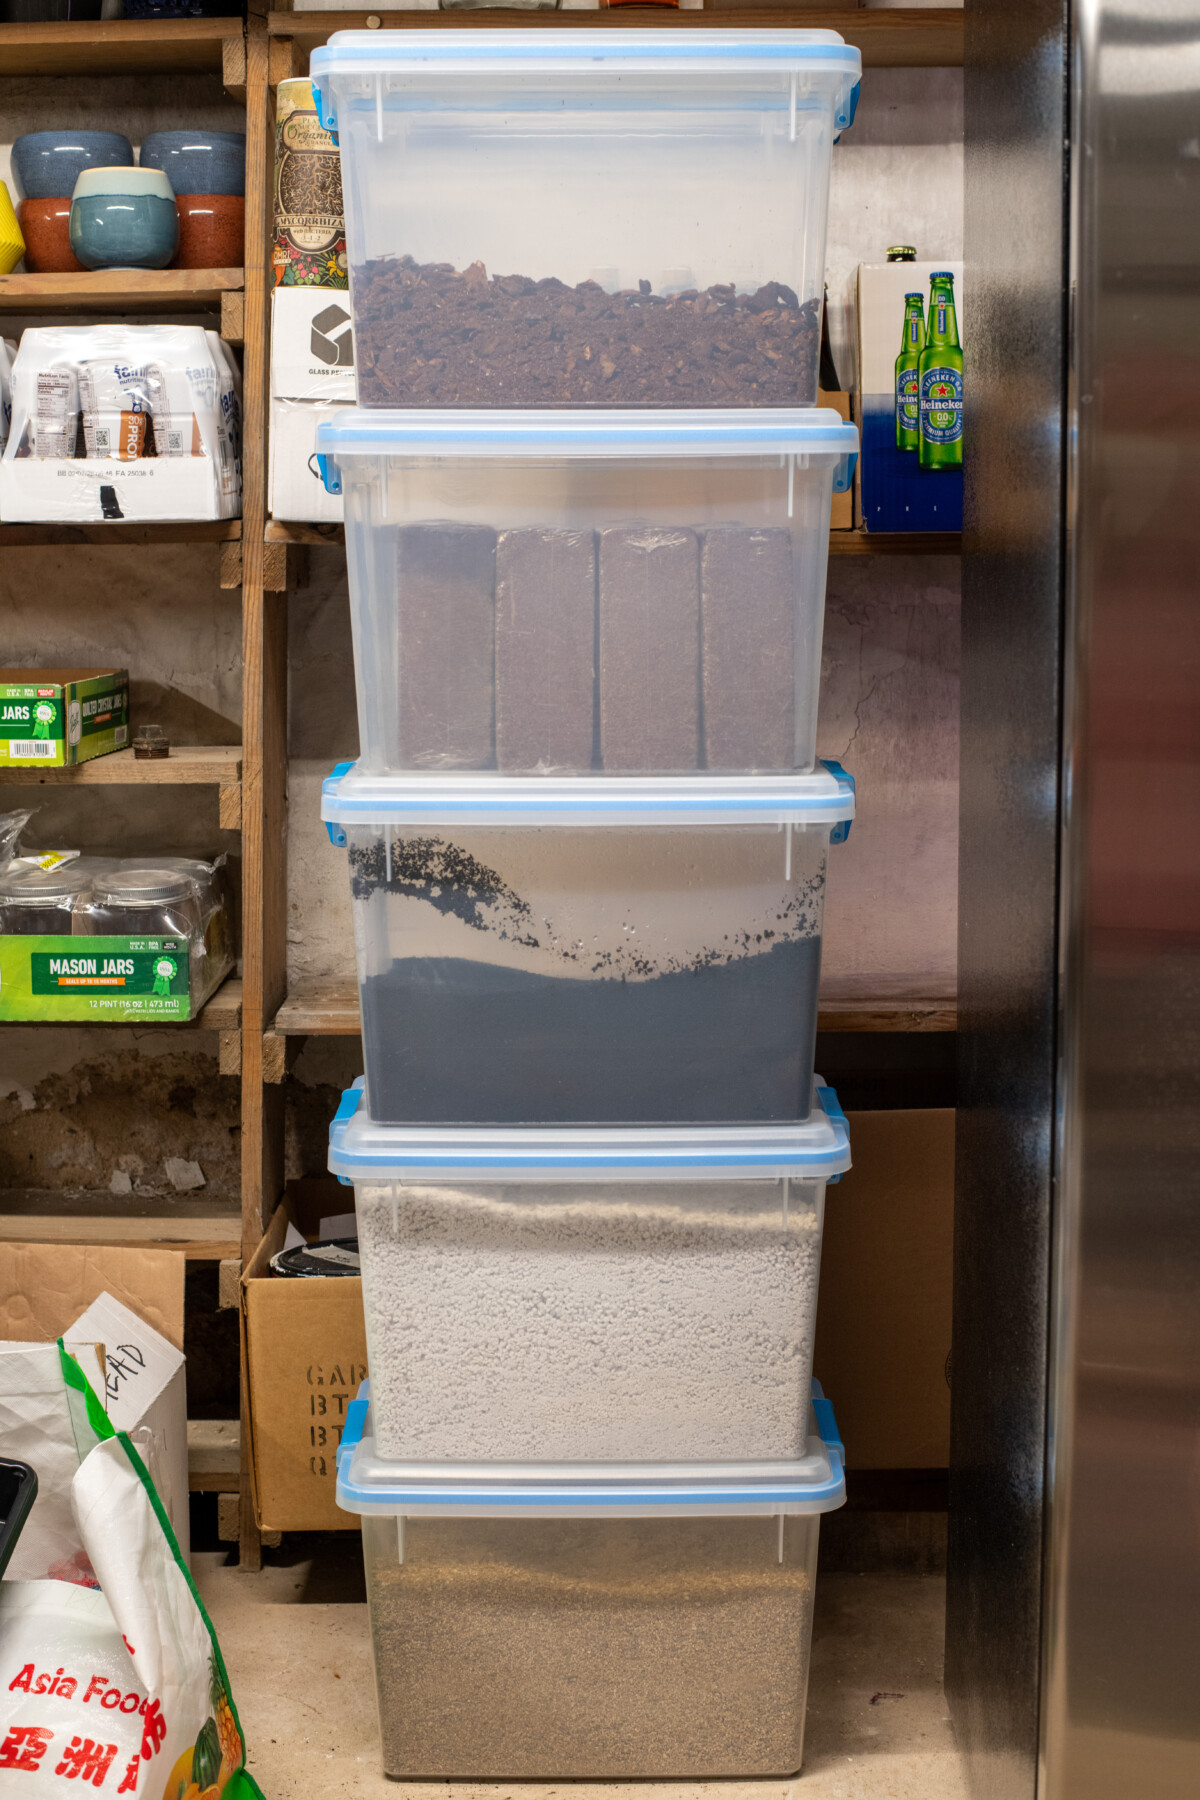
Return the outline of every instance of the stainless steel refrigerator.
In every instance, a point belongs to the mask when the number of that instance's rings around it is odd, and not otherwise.
[[[947,1692],[978,1800],[1194,1800],[1200,1793],[1200,0],[967,0],[966,260],[973,307],[967,357],[960,886],[960,1051]]]

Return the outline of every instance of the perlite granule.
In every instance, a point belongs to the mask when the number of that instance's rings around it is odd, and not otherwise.
[[[790,1459],[804,1455],[819,1268],[821,1212],[817,1184],[763,1180],[575,1185],[358,1186],[357,1204],[376,1437],[381,1454],[394,1459],[444,1461],[723,1461]]]
[[[409,1519],[404,1522],[404,1562],[398,1562],[395,1520],[365,1519],[369,1599],[385,1771],[393,1777],[444,1779],[694,1778],[787,1775],[800,1766],[809,1656],[817,1519],[787,1518],[781,1555],[778,1518],[477,1520]]]

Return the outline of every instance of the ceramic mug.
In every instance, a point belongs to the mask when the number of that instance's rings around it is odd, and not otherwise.
[[[70,127],[29,133],[17,137],[12,146],[11,159],[21,191],[26,200],[54,199],[71,195],[79,175],[85,168],[132,166],[134,159],[131,141],[122,134],[105,131],[80,131]]]
[[[244,196],[246,140],[242,133],[196,129],[155,132],[144,139],[140,151],[140,166],[160,169],[166,174],[176,195]]]
[[[58,198],[26,199],[19,204],[18,215],[26,246],[25,257],[27,270],[36,273],[81,272],[82,266],[71,249],[69,233],[71,198],[67,196]]]
[[[241,268],[244,260],[245,201],[240,195],[177,195],[179,222],[179,244],[174,266],[183,269],[218,268]]]
[[[176,202],[168,179],[160,170],[117,167],[83,171],[75,184],[70,217],[70,241],[73,252],[86,269],[125,268],[166,268],[173,259],[178,242],[179,226]]]

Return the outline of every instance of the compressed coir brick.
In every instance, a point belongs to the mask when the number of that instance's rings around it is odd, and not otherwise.
[[[537,280],[518,274],[489,277],[482,262],[457,272],[451,264],[421,264],[407,256],[369,261],[354,268],[354,320],[359,404],[367,406],[437,407],[614,406],[744,407],[812,405],[817,397],[821,301],[801,303],[791,287],[774,280],[749,293],[723,282],[670,295],[654,294],[649,280],[612,294],[591,279],[572,287],[553,276]]]
[[[398,635],[398,763],[402,768],[479,769],[494,764],[495,531],[489,527],[449,523],[405,526],[399,533],[397,556]]]
[[[593,746],[595,611],[595,542],[593,532],[527,528],[500,532],[496,548],[496,746],[498,767],[503,770],[584,770],[591,767]]]
[[[605,529],[599,539],[599,693],[601,756],[604,769],[648,772],[692,769],[699,764],[699,545],[691,529],[643,527]]]
[[[787,529],[724,525],[705,531],[701,554],[701,592],[704,737],[706,767],[713,770],[790,769],[795,763],[795,620],[791,535]]]

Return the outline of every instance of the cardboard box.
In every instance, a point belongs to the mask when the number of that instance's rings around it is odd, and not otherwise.
[[[949,1365],[952,1311],[955,1114],[949,1109],[856,1112],[848,1115],[853,1169],[827,1191],[813,1370],[833,1402],[851,1469],[943,1469],[948,1466],[950,1410]]]
[[[207,454],[121,460],[117,458],[0,458],[0,518],[5,522],[101,522],[108,521],[161,522],[239,517],[241,507],[240,494],[226,492],[220,466]]]
[[[189,941],[179,938],[48,935],[0,935],[0,1022],[117,1023],[134,1020],[158,1023],[187,1022],[198,1009],[191,992],[192,967]]]
[[[325,1202],[308,1205],[291,1197],[280,1206],[242,1277],[243,1379],[248,1393],[253,1500],[261,1531],[358,1530],[358,1517],[340,1511],[335,1501],[336,1453],[349,1406],[368,1370],[361,1281],[355,1277],[300,1279],[277,1278],[270,1273],[270,1259],[281,1247],[294,1212],[300,1227],[314,1234],[319,1217],[338,1208],[324,1183]]]
[[[921,291],[927,311],[931,273],[947,269],[954,277],[955,308],[960,345],[967,346],[963,264],[939,259],[924,262],[860,265],[858,272],[858,308],[861,453],[858,474],[860,511],[865,531],[956,531],[962,528],[963,472],[922,470],[917,452],[898,449],[896,442],[896,366],[904,324],[906,294]]]
[[[830,524],[831,530],[848,530],[854,528],[855,512],[855,483],[843,494],[835,493],[832,497]],[[842,391],[830,392],[819,390],[817,406],[834,409],[844,421],[849,421],[851,414],[851,394]]]
[[[144,1427],[152,1434],[152,1473],[185,1556],[189,1548],[186,1383],[183,1343],[185,1259],[180,1252],[106,1247],[9,1243],[0,1257],[0,1339],[44,1343],[61,1337],[79,1358],[116,1428],[132,1432]]]
[[[344,517],[342,497],[327,494],[315,464],[316,426],[329,412],[355,403],[352,327],[348,295],[338,289],[278,287],[272,295],[271,402],[268,505],[272,517],[294,522],[339,523]]]
[[[129,677],[126,669],[60,669],[0,668],[0,764],[15,763],[43,768],[73,766],[127,746],[129,739]]]

